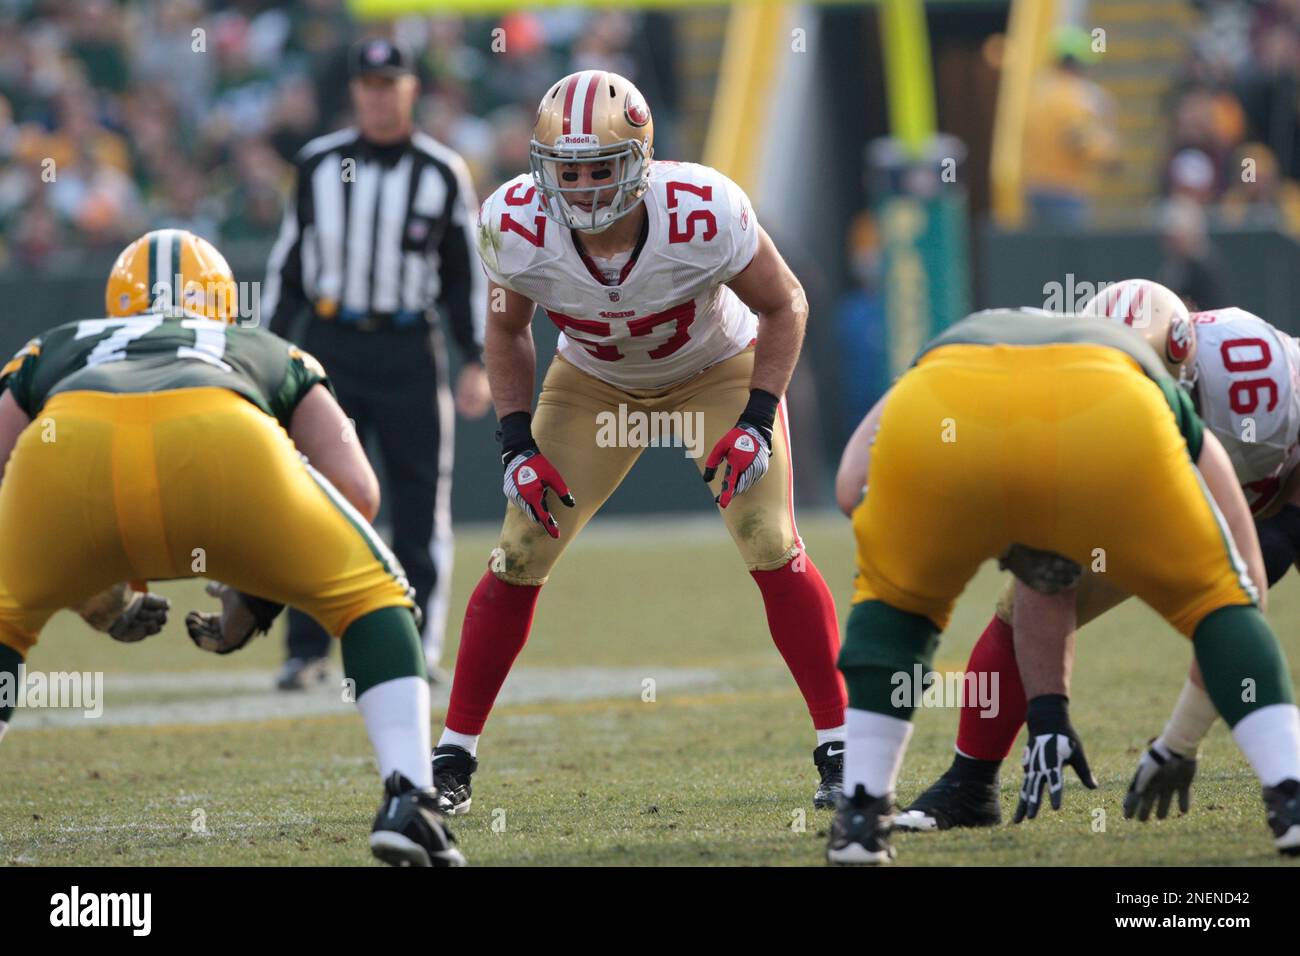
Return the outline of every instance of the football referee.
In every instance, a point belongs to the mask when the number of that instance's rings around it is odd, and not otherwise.
[[[469,418],[485,414],[491,402],[482,357],[486,283],[472,251],[477,201],[466,165],[458,154],[414,128],[413,109],[420,90],[408,49],[387,40],[369,39],[354,45],[349,54],[350,90],[356,125],[308,142],[296,159],[297,182],[268,264],[260,305],[272,331],[288,337],[297,317],[309,313],[304,333],[294,337],[325,366],[340,401],[363,444],[372,433],[378,440],[391,519],[393,551],[405,569],[424,617],[423,642],[431,676],[438,678],[451,572],[451,521],[449,501],[453,445],[453,411],[438,307],[444,312],[464,361],[456,384],[455,409]],[[290,612],[287,660],[277,686],[296,690],[325,679],[330,637],[306,614]]]

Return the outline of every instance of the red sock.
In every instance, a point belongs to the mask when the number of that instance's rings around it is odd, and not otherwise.
[[[961,708],[956,748],[966,756],[981,760],[1003,760],[1008,756],[1026,716],[1027,704],[1014,652],[1013,627],[995,615],[973,648],[967,666],[967,673],[997,674],[996,696],[997,712],[995,716],[985,716],[977,702],[965,702]],[[991,677],[985,677],[987,687],[994,687]]]
[[[464,620],[445,726],[456,733],[472,735],[480,734],[497,696],[514,662],[527,640],[541,586],[507,584],[488,571],[479,582],[469,601]]]
[[[846,696],[842,677],[837,668],[839,645],[838,622],[833,598],[822,576],[805,553],[801,554],[778,570],[750,571],[762,594],[772,637],[805,699],[816,730],[834,728],[844,724]]]

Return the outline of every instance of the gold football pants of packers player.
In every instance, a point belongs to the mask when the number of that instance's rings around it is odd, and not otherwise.
[[[72,606],[119,580],[206,577],[267,599],[298,607],[315,617],[330,634],[341,635],[352,622],[382,607],[411,607],[404,572],[375,532],[327,480],[310,468],[280,424],[236,393],[221,388],[196,388],[137,394],[70,392],[55,395],[18,439],[0,485],[0,641],[25,657],[47,619],[58,609]]]
[[[507,507],[498,550],[493,556],[492,569],[503,582],[520,585],[544,585],[564,550],[621,483],[645,447],[619,435],[620,405],[631,420],[671,415],[679,422],[689,417],[690,438],[699,455],[693,462],[702,473],[709,450],[731,429],[748,401],[754,358],[751,348],[681,383],[659,390],[622,390],[589,375],[557,355],[546,373],[531,431],[542,452],[567,483],[577,502],[572,510],[561,505],[551,495],[547,502],[560,525],[561,537],[555,540],[512,504]],[[762,571],[783,567],[803,549],[794,523],[790,448],[784,400],[773,427],[773,446],[767,474],[720,512],[749,570]],[[710,488],[718,495],[725,469],[720,469]],[[660,430],[659,444],[668,444],[670,435]]]
[[[951,345],[933,350],[900,380],[885,405],[871,457],[867,493],[852,517],[859,555],[854,604],[875,600],[930,620],[940,630],[946,628],[954,602],[981,563],[1014,543],[1065,555],[1087,569],[1102,558],[1109,587],[1142,598],[1184,635],[1191,636],[1202,619],[1219,607],[1254,604],[1253,590],[1223,520],[1193,465],[1165,397],[1130,358],[1116,350],[1081,343],[1031,347]]]

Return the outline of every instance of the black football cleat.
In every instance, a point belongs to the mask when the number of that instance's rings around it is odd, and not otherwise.
[[[868,865],[890,863],[895,857],[895,851],[890,841],[891,823],[894,808],[892,796],[871,797],[860,783],[851,798],[841,793],[830,829],[827,851],[828,863],[843,865]]]
[[[436,747],[432,757],[434,786],[438,792],[439,808],[444,814],[451,816],[467,813],[471,806],[471,776],[478,768],[478,760],[459,746],[449,744]]]
[[[820,777],[813,801],[814,807],[818,809],[834,809],[837,799],[843,792],[843,772],[845,743],[841,741],[832,741],[817,747],[814,752],[813,759]]]
[[[436,796],[432,790],[418,788],[398,771],[394,771],[385,782],[385,796],[372,828],[369,845],[375,857],[391,866],[458,867],[466,865],[465,858],[457,848],[455,838],[445,827]]]
[[[917,831],[943,830],[957,828],[995,827],[1001,824],[1000,787],[996,771],[989,777],[987,773],[973,774],[962,769],[960,756],[947,771],[908,806],[894,817],[893,823],[896,828]],[[978,761],[983,765],[992,762]]]
[[[1274,838],[1274,844],[1281,854],[1289,856],[1300,856],[1300,781],[1288,779],[1273,787],[1264,787],[1263,796],[1267,813],[1267,821]]]

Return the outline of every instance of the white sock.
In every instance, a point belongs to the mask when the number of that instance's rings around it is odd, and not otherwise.
[[[904,753],[914,725],[909,721],[868,711],[849,708],[846,713],[847,731],[844,776],[844,793],[851,797],[859,783],[863,785],[870,796],[879,797],[894,793]]]
[[[430,707],[428,682],[422,678],[411,676],[389,680],[371,687],[358,698],[357,705],[362,715],[380,767],[381,779],[386,780],[394,770],[399,771],[419,788],[432,787],[432,770],[430,760]]]
[[[1262,707],[1251,712],[1232,728],[1232,735],[1264,786],[1270,787],[1288,779],[1300,780],[1300,712],[1294,704],[1276,704]]]
[[[4,736],[7,731],[9,726],[8,722],[4,721],[0,721],[0,740],[2,740]]]
[[[1168,750],[1187,758],[1196,758],[1199,746],[1217,717],[1217,712],[1206,691],[1188,679],[1185,683],[1171,716],[1157,742]]]
[[[846,736],[846,725],[843,724],[829,729],[815,729],[817,744],[818,747],[831,742],[841,742],[845,740]]]
[[[471,756],[476,756],[477,745],[480,735],[473,735],[463,734],[444,728],[437,746],[450,745],[455,745],[469,752]]]

